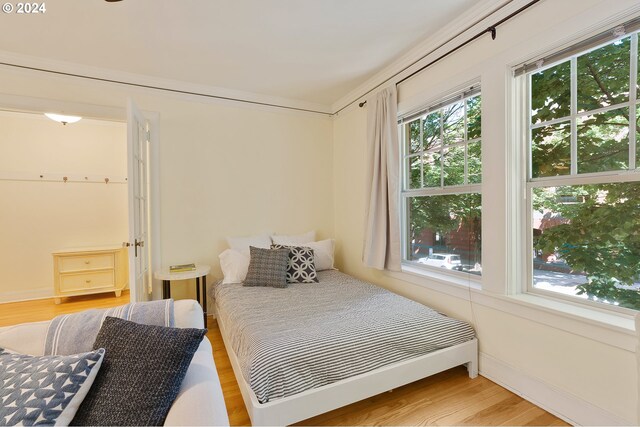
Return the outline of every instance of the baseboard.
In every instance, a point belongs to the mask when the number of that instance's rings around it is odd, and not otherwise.
[[[628,421],[572,394],[557,388],[537,378],[526,374],[514,367],[509,365],[490,355],[480,353],[479,364],[480,375],[485,377],[529,401],[573,425],[589,426],[594,425],[605,425],[609,426],[620,425],[635,425],[635,422]]]
[[[36,289],[34,290],[20,291],[14,292],[10,292],[0,293],[0,303],[19,302],[24,301],[44,299],[53,298],[53,289]]]

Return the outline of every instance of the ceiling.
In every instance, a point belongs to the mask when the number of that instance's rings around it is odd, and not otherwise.
[[[429,36],[437,32],[476,4],[477,0],[129,0],[110,4],[102,0],[57,0],[46,3],[47,9],[44,15],[1,17],[4,37],[0,38],[0,51],[176,81],[322,104],[330,105]]]

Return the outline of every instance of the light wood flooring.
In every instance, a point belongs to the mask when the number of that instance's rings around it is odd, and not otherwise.
[[[62,304],[55,304],[53,298],[47,299],[0,304],[0,327],[23,323],[50,320],[56,316],[62,314],[68,314],[94,308],[98,309],[112,307],[129,303],[130,299],[130,295],[128,290],[124,290],[120,297],[115,297],[114,292],[73,297],[62,298]]]
[[[555,426],[568,424],[538,407],[481,376],[470,380],[464,367],[455,368],[396,389],[307,420],[297,425],[524,425]],[[80,311],[90,308],[105,308],[129,303],[129,293],[123,294],[119,299],[110,294],[71,298],[56,306],[51,299],[14,303],[0,304],[0,327],[19,323],[52,319],[56,315]],[[216,321],[210,317],[208,323],[209,331],[207,335],[213,346],[213,354],[220,379],[231,426],[250,425],[250,421]]]

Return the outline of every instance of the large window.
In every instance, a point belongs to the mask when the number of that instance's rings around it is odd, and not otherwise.
[[[529,91],[528,114],[528,174],[527,181],[528,219],[529,289],[535,292],[550,292],[557,296],[613,305],[638,310],[640,305],[640,151],[638,141],[640,126],[640,105],[638,101],[638,34],[634,33],[610,41],[525,74]]]
[[[414,114],[400,121],[400,131],[403,144],[403,169],[404,175],[402,197],[404,206],[403,225],[405,262],[411,262],[427,268],[480,275],[482,270],[481,261],[481,99],[478,87],[473,87],[467,92]]]

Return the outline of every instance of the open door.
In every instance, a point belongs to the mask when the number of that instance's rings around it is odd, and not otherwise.
[[[150,234],[149,161],[149,148],[151,131],[149,122],[141,113],[131,99],[128,103],[128,186],[129,208],[129,241],[123,244],[129,248],[129,283],[131,302],[139,302],[149,300],[152,289],[150,250],[151,245],[149,239]]]

